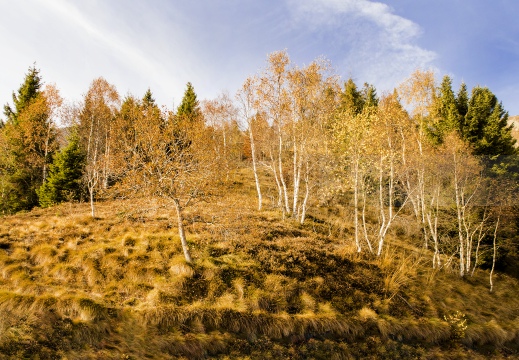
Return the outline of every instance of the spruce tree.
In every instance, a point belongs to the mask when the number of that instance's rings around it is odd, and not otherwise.
[[[203,120],[202,113],[197,96],[191,83],[188,81],[181,103],[177,109],[177,113],[169,120],[173,123],[174,144],[180,152],[190,147],[192,140],[188,134],[194,127],[198,127],[203,125]]]
[[[453,132],[461,133],[461,129],[462,117],[459,112],[456,97],[452,89],[452,81],[450,77],[446,75],[443,80],[434,97],[431,126],[427,130],[429,135],[434,143],[438,144],[443,142],[444,137]]]
[[[80,140],[76,129],[73,130],[67,144],[61,151],[57,153],[49,169],[49,174],[44,184],[38,189],[38,193],[40,206],[45,207],[51,206],[65,201],[76,200],[80,200],[82,188],[81,186],[85,163],[85,155],[80,146]]]
[[[13,110],[9,104],[4,105],[4,113],[7,118],[7,122],[15,123],[16,125],[19,114],[25,109],[41,95],[41,86],[42,88],[41,78],[39,74],[39,70],[34,66],[29,69],[24,82],[20,87],[17,95],[14,91],[12,95],[14,107]]]
[[[180,105],[177,110],[177,117],[181,118],[189,123],[193,123],[201,120],[201,114],[202,114],[197,96],[191,83],[188,82]]]
[[[4,112],[7,118],[6,122],[0,133],[2,148],[0,163],[1,190],[0,207],[4,212],[13,212],[25,209],[29,209],[39,204],[36,191],[43,183],[45,171],[57,146],[55,128],[50,119],[50,108],[45,95],[41,90],[42,85],[39,71],[33,66],[26,75],[25,80],[16,94],[13,93],[13,108],[8,103],[4,108]]]
[[[490,157],[505,156],[516,154],[515,143],[516,142],[512,135],[512,126],[508,124],[508,113],[503,109],[502,105],[494,94],[486,87],[474,87],[469,101],[462,132],[463,138],[472,146],[474,154]]]
[[[364,86],[362,92],[363,102],[363,106],[364,108],[369,107],[377,108],[379,102],[376,91],[375,87],[372,85],[364,82]]]
[[[357,115],[361,113],[364,106],[364,99],[362,93],[358,90],[356,85],[354,81],[350,78],[344,85],[344,89],[340,95],[340,100],[339,111],[346,111],[350,112],[354,115]]]
[[[166,125],[162,115],[160,109],[156,104],[155,100],[152,93],[150,89],[148,87],[148,89],[144,95],[142,100],[141,103],[141,108],[145,116],[156,116],[162,120],[162,129]],[[196,94],[195,97],[196,99]]]
[[[144,106],[151,106],[155,105],[155,99],[154,99],[151,91],[150,88],[148,88],[142,100]]]
[[[456,99],[457,109],[458,107],[458,112],[462,119],[462,122],[467,113],[468,109],[468,104],[469,98],[467,90],[467,87],[465,83],[461,83]]]

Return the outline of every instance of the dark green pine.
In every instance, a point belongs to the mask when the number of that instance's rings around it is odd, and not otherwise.
[[[16,123],[19,115],[30,103],[38,97],[41,92],[42,84],[38,69],[34,66],[28,69],[30,70],[26,75],[24,83],[20,87],[17,94],[13,92],[12,96],[13,98],[14,109],[13,110],[9,104],[4,105],[4,112],[8,122]]]
[[[53,162],[50,166],[48,176],[44,184],[38,189],[38,193],[40,206],[45,207],[51,206],[66,201],[79,200],[81,195],[81,183],[84,171],[85,163],[85,155],[80,146],[80,141],[77,130],[73,129],[67,145],[59,152],[55,156]]]
[[[180,105],[177,110],[177,116],[186,119],[190,122],[194,122],[201,119],[201,111],[198,99],[193,87],[189,81],[185,91]]]
[[[350,78],[344,85],[344,89],[340,95],[340,100],[339,111],[350,112],[355,115],[360,114],[364,106],[364,100],[362,94],[358,89],[354,81]]]

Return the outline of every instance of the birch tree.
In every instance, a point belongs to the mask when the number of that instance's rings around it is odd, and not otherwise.
[[[231,169],[236,167],[237,162],[241,157],[241,134],[237,123],[238,112],[237,108],[227,93],[222,93],[216,99],[203,101],[202,104],[202,110],[206,124],[212,129],[215,139],[214,143],[215,147],[215,152],[221,165],[221,169],[225,174],[225,180],[229,180]]]
[[[401,134],[404,145],[402,153],[402,161],[407,169],[403,183],[407,193],[416,218],[419,223],[422,230],[424,247],[428,248],[430,236],[426,217],[427,209],[426,195],[425,174],[425,165],[427,161],[427,151],[429,144],[427,136],[427,130],[430,120],[430,112],[432,107],[435,102],[435,94],[436,88],[434,75],[432,71],[423,71],[417,70],[405,81],[398,87],[398,95],[402,100],[405,106],[410,108],[411,121],[410,125],[415,130],[411,132],[402,132]]]
[[[373,247],[368,232],[367,225],[365,220],[367,195],[366,191],[367,187],[366,180],[368,169],[372,166],[370,152],[371,141],[373,137],[372,126],[375,114],[371,110],[366,110],[357,115],[353,112],[349,111],[341,111],[337,114],[333,129],[335,150],[338,157],[338,162],[339,170],[337,175],[342,185],[347,184],[346,189],[352,188],[353,196],[354,226],[355,231],[354,238],[357,252],[361,252],[362,248],[361,237],[363,237],[370,252],[373,253]],[[358,211],[362,202],[362,212]]]
[[[239,113],[241,118],[247,126],[247,132],[248,132],[251,150],[251,157],[256,189],[258,200],[258,210],[262,210],[262,194],[259,176],[257,147],[256,140],[256,125],[257,114],[255,110],[256,98],[255,90],[257,79],[253,77],[248,77],[238,92],[237,91],[236,98],[240,104]]]
[[[483,235],[483,229],[487,222],[488,218],[488,214],[486,208],[486,203],[481,195],[485,187],[484,180],[482,172],[483,168],[478,159],[471,155],[468,146],[456,136],[452,134],[445,139],[445,147],[446,151],[449,155],[451,165],[451,169],[450,173],[451,177],[453,194],[456,212],[457,228],[459,243],[458,251],[459,257],[459,273],[462,277],[470,272],[471,265],[474,248],[474,244],[479,241],[476,237]]]
[[[407,114],[404,110],[395,94],[386,96],[381,99],[375,119],[373,140],[378,159],[375,166],[378,171],[378,196],[379,222],[377,238],[377,256],[381,255],[385,239],[390,228],[393,222],[407,201],[408,195],[404,193],[400,195],[398,208],[396,208],[396,184],[401,182],[402,168],[402,160],[401,156],[403,148],[402,140],[400,136],[403,127],[407,126]]]
[[[112,128],[116,113],[119,107],[119,96],[115,87],[102,78],[98,78],[93,81],[84,98],[78,121],[79,125],[79,133],[86,156],[85,181],[89,197],[92,217],[95,217],[95,200],[96,194],[99,190],[107,188],[109,179],[111,175],[111,144]]]
[[[133,195],[145,196],[151,199],[158,197],[165,201],[167,206],[171,206],[176,210],[179,236],[186,261],[191,263],[192,259],[183,223],[184,219],[184,209],[203,194],[203,190],[211,183],[210,179],[214,174],[216,165],[213,138],[210,129],[206,128],[202,122],[196,122],[187,127],[182,129],[183,134],[189,141],[189,146],[184,142],[176,141],[178,134],[178,125],[172,121],[163,122],[163,119],[173,116],[155,111],[150,111],[150,105],[136,104],[134,110],[140,108],[140,112],[132,112],[132,141],[123,141],[127,148],[117,153],[124,158],[116,162],[120,166],[124,166],[119,186],[121,190]]]
[[[330,66],[326,61],[318,59],[307,66],[299,68],[291,64],[286,52],[277,52],[269,55],[266,70],[253,82],[249,82],[255,89],[254,110],[261,118],[266,120],[269,128],[265,128],[263,153],[267,154],[268,161],[263,164],[272,172],[278,191],[278,203],[284,216],[290,216],[301,223],[304,222],[311,199],[318,187],[318,178],[315,174],[319,160],[326,153],[327,143],[327,126],[336,106],[333,94],[337,92],[337,80],[330,72]]]
[[[279,199],[278,199],[283,215],[290,214],[291,208],[289,202],[288,188],[285,173],[284,158],[285,150],[287,146],[286,129],[289,117],[289,103],[287,85],[287,78],[290,62],[287,52],[275,52],[268,55],[267,67],[258,79],[256,90],[256,100],[255,104],[256,110],[264,116],[274,132],[275,136],[275,142],[268,143],[268,152],[270,159],[269,167],[273,174],[278,189]]]

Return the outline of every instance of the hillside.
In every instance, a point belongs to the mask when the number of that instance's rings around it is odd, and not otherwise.
[[[88,204],[67,203],[54,207],[3,217],[0,223],[0,359],[38,358],[43,359],[162,359],[166,358],[275,359],[343,359],[446,358],[450,359],[505,358],[519,357],[519,287],[518,281],[498,273],[494,277],[496,291],[489,293],[487,271],[479,270],[463,279],[458,277],[453,258],[440,270],[431,269],[431,252],[414,245],[415,234],[401,223],[392,230],[384,253],[380,258],[356,253],[352,238],[352,225],[345,221],[340,209],[322,208],[311,213],[305,225],[282,219],[277,210],[256,211],[252,176],[246,169],[232,184],[223,186],[187,210],[185,223],[194,261],[189,265],[183,259],[173,209],[145,199],[99,202],[97,219],[90,218]]]

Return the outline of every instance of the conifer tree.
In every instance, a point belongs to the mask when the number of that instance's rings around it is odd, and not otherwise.
[[[364,99],[361,92],[357,88],[355,82],[350,78],[344,85],[344,89],[340,96],[340,100],[339,111],[349,111],[355,115],[360,114],[364,106]]]
[[[445,136],[454,131],[461,133],[461,124],[462,118],[460,114],[456,97],[452,89],[452,81],[450,77],[446,75],[443,79],[442,82],[435,95],[433,105],[434,109],[432,112],[433,117],[431,127],[427,130],[434,143],[442,143]]]
[[[142,101],[144,106],[148,106],[155,105],[155,99],[154,99],[151,91],[149,87],[143,97],[143,99]]]
[[[491,156],[508,155],[516,154],[516,150],[514,146],[516,142],[511,133],[512,126],[508,124],[508,113],[503,109],[502,105],[494,94],[486,87],[474,87],[468,104],[468,108],[463,127],[462,137],[471,145],[475,155]]]
[[[468,109],[468,102],[469,98],[468,96],[467,87],[465,83],[461,83],[456,99],[457,109],[458,107],[458,112],[462,119],[466,116]]]
[[[50,116],[50,106],[45,92],[41,90],[42,85],[39,71],[33,66],[26,75],[24,82],[20,87],[17,93],[13,93],[13,100],[14,108],[7,104],[4,109],[7,120],[0,134],[2,146],[2,153],[0,157],[0,174],[2,186],[1,192],[0,205],[4,212],[13,212],[25,209],[29,209],[38,204],[38,199],[36,191],[42,184],[45,177],[47,165],[50,161],[53,153],[57,147],[55,127]]]
[[[363,102],[363,106],[364,108],[369,107],[375,108],[378,106],[379,100],[376,91],[375,87],[372,85],[364,82],[364,86],[362,92],[362,96],[364,100]]]
[[[80,146],[80,140],[76,129],[74,129],[69,139],[67,146],[57,153],[49,169],[49,174],[44,184],[38,189],[38,193],[40,206],[45,207],[51,206],[69,200],[79,200],[81,195],[81,186],[85,163],[85,155]]]
[[[189,81],[185,91],[180,105],[177,110],[177,117],[183,118],[190,123],[194,122],[201,119],[201,112],[200,105],[193,87]]]
[[[197,126],[203,123],[203,118],[201,108],[192,84],[188,81],[184,95],[175,115],[171,114],[170,122],[174,123],[173,130],[175,144],[179,149],[184,149],[190,146],[191,140],[188,135],[188,130],[194,126]]]
[[[29,69],[24,82],[20,87],[17,94],[13,91],[12,97],[14,106],[13,110],[9,104],[4,105],[4,113],[7,118],[7,121],[16,124],[18,117],[22,111],[30,105],[37,97],[41,95],[41,88],[42,84],[38,69],[34,66]]]

